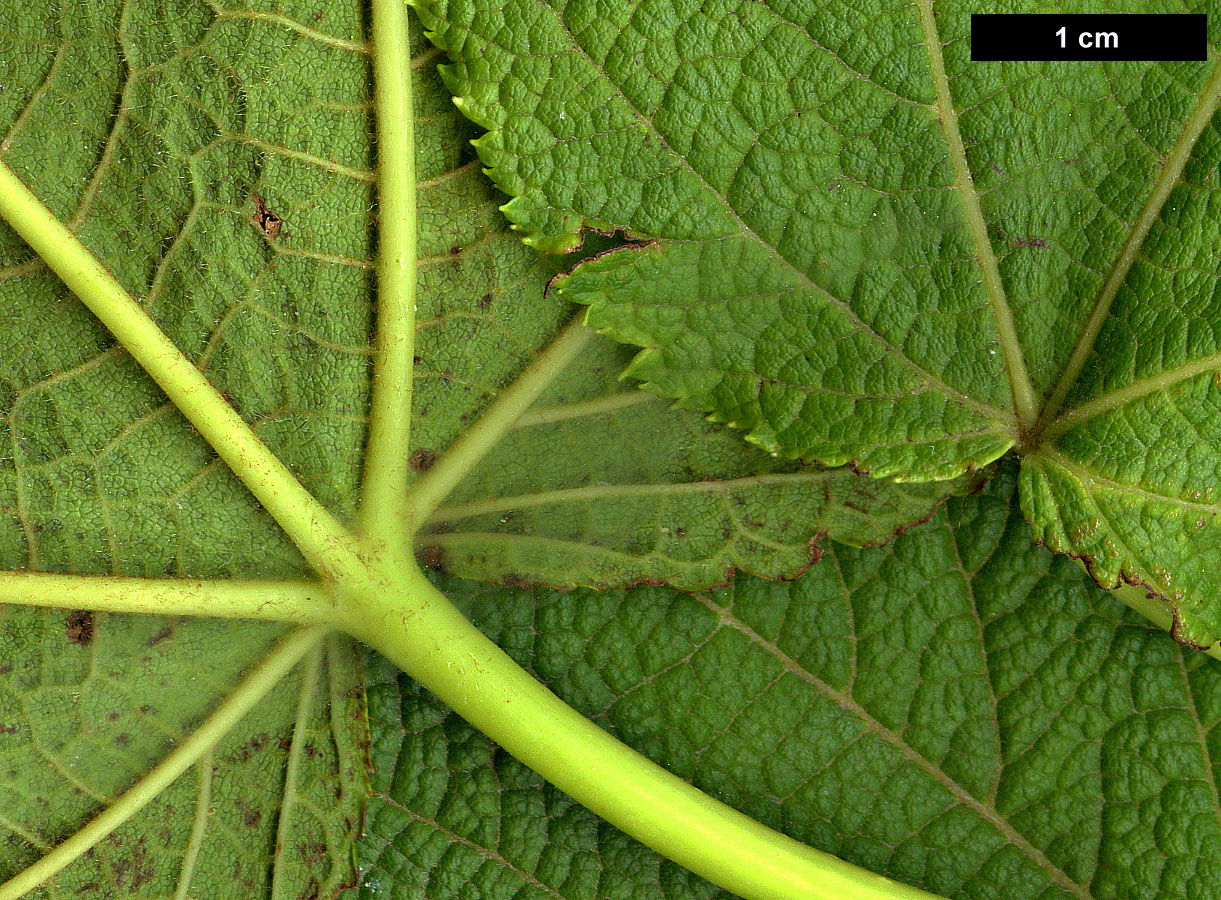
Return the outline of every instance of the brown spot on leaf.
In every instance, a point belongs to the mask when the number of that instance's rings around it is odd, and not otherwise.
[[[75,610],[67,617],[67,638],[73,643],[86,646],[92,642],[94,635],[94,613],[87,610]]]
[[[234,756],[239,762],[246,762],[266,747],[269,741],[269,736],[265,733],[260,733],[243,744],[237,751]]]
[[[443,551],[438,545],[430,545],[423,548],[420,554],[421,560],[425,566],[434,571],[442,571],[444,562]]]
[[[118,857],[110,866],[115,884],[122,887],[130,874],[130,891],[135,891],[154,877],[155,871],[150,859],[150,855],[144,844],[144,840],[140,839],[132,845],[126,855]],[[121,840],[112,842],[118,846],[122,844]]]
[[[175,625],[167,625],[147,640],[146,645],[151,647],[167,639],[173,635],[175,631]]]
[[[300,842],[295,844],[295,849],[299,858],[308,863],[317,863],[325,861],[328,856],[328,850],[327,845],[321,842]]]
[[[425,448],[417,448],[410,456],[408,461],[410,466],[414,471],[422,473],[428,471],[437,460],[437,453],[431,449]]]
[[[252,191],[250,196],[255,208],[253,222],[263,235],[267,241],[272,242],[276,241],[281,233],[283,221],[279,215],[269,208],[260,194]]]

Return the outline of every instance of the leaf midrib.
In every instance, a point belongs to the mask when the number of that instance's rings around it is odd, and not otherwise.
[[[1037,416],[1037,393],[1031,380],[991,243],[987,236],[987,229],[959,130],[957,114],[950,92],[931,0],[917,1],[936,97],[935,107],[946,141],[948,155],[955,174],[955,181],[980,268],[1003,355],[1019,429],[1025,431],[1033,425]]]
[[[713,494],[728,495],[738,488],[761,487],[769,485],[814,484],[839,478],[842,474],[836,469],[820,469],[815,471],[766,474],[728,479],[673,483],[600,484],[544,490],[483,500],[442,505],[435,510],[425,522],[430,525],[516,509],[522,509],[568,502],[587,502],[617,498],[678,496],[694,494]]]
[[[1085,494],[1092,499],[1094,495],[1088,487],[1095,486],[1122,494],[1138,497],[1145,501],[1161,503],[1186,510],[1213,515],[1221,513],[1221,502],[1213,503],[1204,503],[1168,494],[1160,493],[1140,485],[1117,481],[1105,475],[1096,472],[1061,452],[1045,446],[1041,448],[1035,458],[1058,466],[1067,472],[1086,488]],[[1112,534],[1119,534],[1113,530]]]

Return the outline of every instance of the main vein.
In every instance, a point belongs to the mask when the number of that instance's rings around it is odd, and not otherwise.
[[[103,610],[117,613],[181,615],[252,619],[305,625],[332,623],[339,617],[336,601],[321,583],[312,581],[220,579],[165,579],[110,576],[89,576],[20,571],[0,571],[0,604],[18,604],[53,608]]]
[[[428,518],[429,525],[455,521],[476,516],[563,503],[578,503],[634,497],[660,498],[697,494],[727,495],[739,488],[802,484],[812,491],[813,485],[839,477],[841,470],[816,470],[790,473],[765,474],[729,479],[671,483],[645,483],[627,484],[605,483],[520,494],[485,500],[438,506]],[[428,540],[431,535],[420,539]]]
[[[968,166],[946,74],[931,0],[917,1],[936,92],[936,108],[945,134],[958,191],[977,253],[986,292],[996,325],[1010,383],[1019,429],[1025,431],[1034,425],[1038,412],[1037,392],[1030,378],[990,241],[972,176]]]
[[[364,536],[404,551],[416,524],[406,519],[416,302],[417,234],[416,189],[410,59],[406,17],[398,10],[376,2],[372,6],[374,49],[373,57],[380,222],[378,234],[377,321],[372,391],[359,524]]]
[[[1126,280],[1129,271],[1154,222],[1158,217],[1171,191],[1178,182],[1196,141],[1215,112],[1221,99],[1221,60],[1219,60],[1192,114],[1188,119],[1178,140],[1168,156],[1148,198],[1098,295],[1089,318],[1059,379],[1040,415],[1034,432],[1039,435],[1055,420],[1092,350],[1118,290]]]
[[[287,467],[270,451],[189,358],[178,349],[141,306],[65,225],[58,220],[4,163],[0,162],[0,213],[57,274],[75,295],[97,316],[292,538],[316,570],[334,576],[358,562],[355,541],[343,525],[303,487]]]

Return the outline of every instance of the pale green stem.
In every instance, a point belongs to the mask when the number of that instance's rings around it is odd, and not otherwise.
[[[515,381],[502,391],[483,415],[458,438],[412,486],[408,498],[409,521],[422,524],[445,498],[475,467],[585,346],[595,332],[581,324],[583,312],[566,325]]]
[[[0,571],[0,604],[14,604],[67,609],[85,609],[123,613],[257,619],[303,625],[336,623],[341,615],[328,588],[319,582],[287,581],[160,579],[69,575]]]
[[[306,660],[297,700],[297,713],[284,776],[284,786],[278,820],[270,900],[280,900],[285,877],[284,868],[285,862],[292,850],[288,844],[294,822],[294,807],[298,798],[298,780],[301,764],[308,738],[309,721],[317,694],[317,688],[322,667],[323,647],[320,641],[311,650]]]
[[[197,794],[195,815],[190,836],[179,873],[178,885],[173,900],[187,900],[195,869],[206,833],[211,811],[211,795],[213,760],[212,752],[208,751],[201,756],[197,763],[199,782]]]
[[[1146,589],[1139,585],[1125,585],[1110,591],[1115,597],[1162,629],[1170,631],[1173,625],[1173,617],[1165,602],[1157,598],[1150,598]],[[1216,659],[1221,660],[1221,642],[1217,642],[1202,651]]]
[[[356,558],[355,541],[339,522],[305,490],[285,465],[266,447],[193,363],[176,347],[98,259],[39,200],[7,167],[0,161],[0,213],[113,334],[286,531],[316,569],[332,574],[351,567]]]
[[[362,536],[399,549],[406,548],[415,524],[403,515],[406,508],[416,302],[416,183],[414,165],[413,109],[406,5],[400,0],[374,0],[372,7],[373,58],[378,166],[379,255],[377,289],[377,328],[370,413],[360,514]]]
[[[362,604],[357,600],[351,632],[380,651],[512,755],[592,811],[670,859],[747,900],[933,900],[934,895],[889,880],[797,842],[718,802],[623,744],[571,708],[522,669],[470,623],[418,571],[395,583],[408,583],[409,590]]]
[[[608,414],[643,403],[663,403],[667,402],[656,395],[640,390],[636,390],[558,406],[530,409],[515,422],[513,428],[515,430],[562,422],[578,418],[589,418]]]
[[[35,863],[0,885],[0,900],[16,900],[53,877],[141,810],[212,749],[331,629],[323,625],[293,630],[273,649],[203,724],[137,783],[117,799],[102,813]]]

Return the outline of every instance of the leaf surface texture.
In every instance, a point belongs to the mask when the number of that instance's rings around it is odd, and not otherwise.
[[[1221,455],[1217,434],[1217,271],[1218,62],[974,63],[969,60],[969,10],[934,2],[845,5],[781,0],[713,5],[649,0],[607,8],[592,0],[519,0],[490,11],[469,0],[418,0],[433,38],[456,57],[445,75],[461,109],[489,131],[477,144],[494,180],[513,197],[505,212],[531,243],[551,249],[573,246],[586,229],[621,230],[634,244],[582,264],[555,286],[558,294],[589,306],[589,324],[640,349],[629,370],[646,388],[737,428],[768,452],[915,481],[944,479],[987,464],[1014,447],[1024,456],[1023,503],[1038,540],[1084,560],[1102,586],[1138,582],[1173,604],[1178,636],[1208,646],[1221,634],[1215,493]]]

